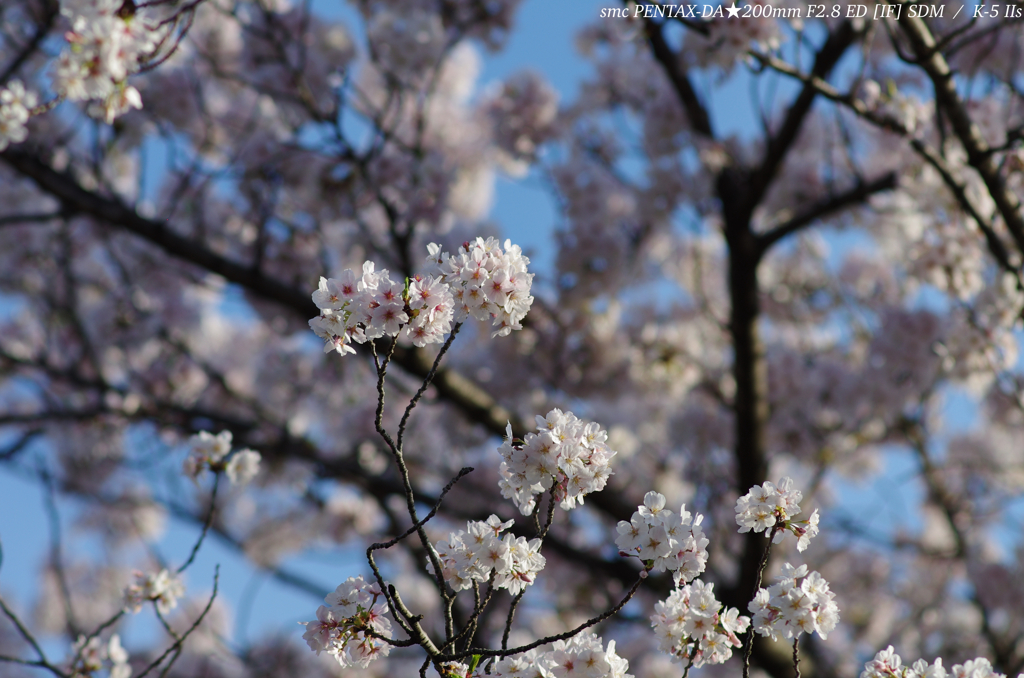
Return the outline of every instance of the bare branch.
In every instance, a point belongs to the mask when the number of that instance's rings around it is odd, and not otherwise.
[[[790,219],[758,237],[760,251],[759,258],[776,243],[821,219],[861,203],[874,194],[894,189],[898,184],[896,172],[890,172],[870,182],[860,183],[847,191],[823,200]]]

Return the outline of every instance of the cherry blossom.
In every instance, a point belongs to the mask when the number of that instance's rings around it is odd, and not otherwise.
[[[327,605],[322,605],[317,609],[315,621],[301,622],[307,628],[303,636],[310,648],[318,655],[324,651],[333,656],[342,667],[366,668],[372,661],[389,654],[390,646],[386,641],[380,640],[378,636],[388,637],[391,632],[391,623],[388,618],[386,606],[378,601],[382,594],[377,585],[368,583],[361,577],[351,577],[324,598]]]
[[[803,633],[818,633],[824,640],[839,622],[839,610],[828,584],[816,570],[809,573],[806,565],[795,567],[786,562],[772,587],[760,588],[748,607],[752,615],[752,628],[760,635],[777,639],[780,635],[788,640]]]
[[[161,614],[165,614],[176,607],[178,601],[184,594],[184,585],[178,575],[170,572],[166,568],[154,573],[145,573],[137,571],[135,575],[135,583],[128,586],[124,593],[124,610],[134,613],[138,613],[145,602],[153,601]]]
[[[698,513],[693,515],[682,506],[678,513],[665,508],[665,496],[652,491],[646,494],[644,506],[640,506],[629,522],[623,521],[618,523],[616,543],[622,555],[636,556],[647,564],[648,568],[655,572],[667,571],[672,572],[676,585],[688,583],[704,571],[708,558],[707,546],[709,542],[701,528],[704,516]]]
[[[536,415],[537,433],[527,433],[523,441],[513,440],[510,425],[506,432],[506,439],[498,450],[502,457],[500,489],[503,497],[512,499],[523,515],[529,515],[536,505],[536,496],[548,490],[552,490],[554,499],[566,511],[582,503],[585,495],[603,489],[611,475],[610,460],[617,453],[607,447],[607,432],[596,423],[580,420],[571,413],[553,409],[544,417]]]

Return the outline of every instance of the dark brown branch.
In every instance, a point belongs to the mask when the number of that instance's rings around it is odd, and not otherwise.
[[[870,110],[859,100],[849,94],[843,94],[822,79],[804,74],[786,62],[766,54],[752,53],[753,57],[763,65],[815,87],[822,96],[849,109],[858,116],[879,128],[903,136],[917,153],[937,171],[965,213],[977,223],[983,234],[990,252],[1003,269],[1014,275],[1023,290],[1024,286],[1020,272],[1014,264],[1006,247],[994,230],[990,221],[983,216],[967,193],[966,184],[955,176],[953,171],[936,151],[920,139],[911,137],[910,131],[898,121]]]
[[[654,58],[659,62],[672,85],[685,111],[690,123],[694,130],[708,138],[715,138],[710,118],[706,109],[699,99],[687,75],[681,67],[677,54],[673,51],[666,41],[663,34],[663,25],[645,18],[644,27]]]
[[[870,182],[858,184],[846,192],[828,198],[806,209],[805,211],[765,233],[757,237],[760,249],[759,257],[779,241],[791,235],[821,219],[847,208],[862,203],[873,194],[895,189],[898,184],[898,178],[895,172],[890,172]]]
[[[42,44],[52,28],[59,14],[60,6],[56,0],[49,0],[44,3],[44,12],[31,38],[7,66],[0,75],[0,86],[5,85],[30,58],[41,48]]]
[[[930,29],[923,19],[907,16],[898,22],[900,29],[908,41],[921,67],[929,77],[934,87],[936,107],[942,111],[967,154],[967,162],[981,177],[1018,248],[1024,253],[1024,221],[1017,196],[1009,189],[999,171],[999,167],[977,125],[973,122],[957,89],[953,74],[943,54],[936,49],[936,41]],[[890,3],[898,6],[903,3]]]
[[[70,173],[57,171],[27,151],[19,148],[0,152],[0,159],[21,174],[31,179],[44,191],[59,200],[69,213],[87,215],[112,226],[126,230],[156,245],[172,256],[218,275],[260,297],[279,303],[308,318],[318,314],[308,291],[300,290],[252,268],[251,264],[237,262],[216,253],[201,243],[178,234],[165,223],[140,216],[135,210],[115,197],[107,197],[82,188]],[[494,400],[486,391],[464,376],[449,369],[439,369],[432,381],[440,396],[456,405],[467,418],[482,425],[494,434],[501,435],[508,421],[521,430],[525,428],[514,414]],[[403,369],[419,377],[426,377],[431,371],[433,360],[428,351],[398,347],[393,358]]]
[[[22,214],[5,215],[0,216],[0,227],[13,226],[30,223],[50,222],[62,217],[61,212],[54,212],[50,213]]]
[[[759,204],[782,164],[800,132],[817,95],[817,91],[812,85],[806,84],[790,106],[778,131],[768,139],[762,164],[751,174],[748,188],[749,194],[744,198],[752,215],[755,206]],[[849,21],[844,21],[835,28],[817,54],[811,72],[812,77],[825,79],[860,34]]]
[[[584,630],[593,626],[617,614],[633,597],[645,578],[640,576],[617,605],[601,614],[584,622],[572,630],[559,634],[543,638],[528,644],[507,650],[495,650],[480,648],[474,648],[453,654],[436,657],[437,661],[459,661],[467,657],[478,655],[482,657],[506,657],[522,653],[549,643],[574,637]]]

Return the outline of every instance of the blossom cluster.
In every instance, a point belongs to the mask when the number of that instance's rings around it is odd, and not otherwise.
[[[19,143],[27,138],[27,130],[26,125],[32,110],[37,105],[37,95],[33,92],[27,91],[20,80],[11,80],[5,88],[0,88],[0,151],[12,143]]]
[[[466,530],[451,534],[448,540],[438,542],[435,548],[441,560],[443,578],[457,591],[470,588],[473,581],[484,582],[494,575],[494,586],[507,589],[514,595],[518,594],[531,584],[547,561],[540,553],[541,539],[527,540],[523,537],[516,537],[510,534],[500,536],[502,532],[513,525],[514,521],[501,522],[497,515],[492,515],[485,521],[468,521]]]
[[[307,627],[303,637],[311,649],[318,655],[324,650],[335,657],[342,667],[354,667],[365,668],[372,660],[389,655],[390,645],[376,636],[390,636],[391,624],[387,616],[386,604],[377,602],[383,593],[377,583],[368,583],[361,576],[348,579],[325,597],[325,605],[321,605],[316,612],[317,620],[299,623]]]
[[[616,543],[622,555],[635,555],[648,564],[649,568],[657,572],[672,571],[676,585],[689,582],[704,571],[708,558],[707,546],[709,542],[700,526],[704,517],[699,513],[692,517],[683,504],[678,514],[665,508],[666,500],[662,494],[652,491],[645,494],[644,503],[633,515],[630,521],[618,522]]]
[[[62,97],[72,101],[92,101],[99,102],[89,110],[92,115],[104,118],[108,124],[131,108],[142,108],[142,101],[138,90],[127,84],[127,77],[138,69],[143,61],[155,51],[165,30],[160,27],[160,21],[147,10],[121,0],[62,0],[61,12],[71,21],[71,30],[65,35],[69,44],[61,53],[56,62],[53,81],[56,92]]]
[[[799,504],[802,498],[802,493],[794,488],[793,479],[784,476],[777,486],[768,481],[759,486],[752,487],[748,493],[737,500],[735,511],[740,534],[752,531],[759,533],[772,529],[773,543],[781,543],[786,530],[791,531],[798,538],[797,547],[800,552],[806,550],[812,538],[818,534],[819,515],[816,509],[806,521],[793,521],[793,517],[802,513]]]
[[[747,608],[753,615],[753,628],[759,634],[777,640],[779,634],[788,639],[802,634],[817,632],[823,639],[834,629],[839,620],[839,609],[827,582],[817,571],[808,573],[807,566],[793,567],[790,563],[785,563],[776,583],[766,589],[761,587]]]
[[[461,322],[470,316],[483,320],[491,320],[496,328],[491,336],[503,336],[522,328],[521,323],[533,302],[530,292],[533,275],[527,272],[529,259],[523,256],[519,247],[506,240],[504,249],[492,238],[477,238],[473,243],[465,242],[455,255],[444,252],[433,242],[428,247],[428,261],[435,266],[437,275],[419,275],[409,281],[408,286],[392,280],[388,270],[375,271],[374,262],[364,262],[361,276],[347,268],[338,279],[322,277],[312,299],[321,313],[309,321],[310,328],[325,341],[324,352],[336,351],[343,355],[356,352],[352,345],[385,336],[396,336],[419,347],[441,342],[452,329],[453,322]]]
[[[610,641],[605,649],[601,638],[588,630],[568,640],[560,640],[553,643],[552,649],[542,652],[534,650],[512,657],[503,658],[494,663],[491,674],[503,678],[532,678],[536,676],[569,676],[583,678],[633,678],[627,672],[629,663],[615,652],[615,641]]]
[[[367,27],[367,37],[372,46],[375,62],[392,76],[408,82],[414,82],[436,65],[444,50],[446,42],[445,27],[437,13],[414,9],[401,12],[379,11],[370,20]]]
[[[258,474],[261,457],[259,453],[249,449],[238,450],[225,463],[225,458],[230,454],[232,445],[232,433],[226,429],[215,436],[203,430],[191,438],[192,450],[183,465],[183,473],[194,481],[207,469],[215,471],[223,470],[234,485],[246,485]]]
[[[607,433],[597,423],[580,420],[570,412],[553,409],[544,417],[536,416],[538,433],[528,433],[523,441],[513,440],[510,424],[507,430],[507,436],[499,450],[503,460],[499,470],[501,477],[499,484],[503,497],[512,499],[524,515],[530,515],[536,504],[536,495],[554,487],[554,497],[565,511],[575,507],[577,501],[582,505],[584,495],[604,488],[611,473],[610,460],[616,453],[606,445]]]
[[[905,128],[912,135],[920,126],[922,122],[928,120],[931,116],[930,106],[931,102],[900,92],[891,81],[884,92],[879,83],[873,80],[864,80],[858,88],[858,94],[867,109],[882,118],[894,121]]]
[[[538,146],[550,136],[558,111],[557,93],[537,74],[530,72],[523,72],[508,79],[501,88],[488,102],[485,109],[492,126],[492,133],[495,143],[514,162],[535,158]]]
[[[177,602],[184,594],[184,585],[179,577],[165,569],[157,573],[144,573],[138,570],[134,573],[136,581],[125,589],[124,596],[124,611],[134,613],[138,613],[146,601],[153,601],[161,614],[165,614],[177,606]]]
[[[322,313],[308,322],[312,330],[325,341],[325,353],[334,350],[343,355],[356,352],[350,343],[361,343],[384,336],[400,336],[418,346],[442,342],[445,334],[451,331],[454,303],[449,289],[432,276],[418,276],[411,281],[407,291],[403,283],[393,281],[388,270],[375,271],[373,262],[368,261],[363,264],[362,275],[358,276],[350,269],[346,269],[338,279],[321,277],[318,289],[313,294],[313,300]]]
[[[946,678],[949,674],[942,664],[942,659],[937,657],[931,665],[921,658],[910,665],[903,665],[901,657],[896,653],[891,645],[886,649],[877,653],[873,660],[866,663],[859,678]],[[987,659],[980,657],[952,667],[952,675],[956,678],[1007,678],[1004,674],[997,673]]]
[[[442,251],[434,242],[428,246],[428,261],[435,264],[443,282],[450,287],[456,303],[455,320],[461,322],[470,316],[482,321],[491,320],[495,329],[491,337],[508,335],[512,330],[522,329],[521,322],[531,307],[534,297],[530,295],[533,275],[527,272],[529,258],[525,257],[519,247],[506,240],[503,249],[495,238],[477,238],[473,241],[464,243],[454,255]]]
[[[675,589],[665,601],[658,602],[655,606],[655,613],[650,618],[661,650],[671,655],[676,661],[687,662],[693,659],[693,666],[699,667],[705,664],[720,664],[732,657],[732,648],[738,648],[742,645],[737,635],[746,631],[750,623],[750,617],[740,616],[736,608],[723,608],[713,593],[713,585],[697,580],[691,584]]]
[[[119,635],[115,634],[110,637],[109,641],[105,643],[96,635],[89,638],[80,635],[73,646],[74,658],[71,664],[71,678],[85,678],[103,670],[105,666],[109,661],[108,674],[109,678],[130,678],[132,669],[128,663],[129,656],[120,643]]]

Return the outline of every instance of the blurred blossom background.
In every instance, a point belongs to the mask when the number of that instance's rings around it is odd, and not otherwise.
[[[545,569],[528,589],[511,635],[514,644],[561,632],[613,606],[639,575],[638,560],[621,557],[614,530],[654,491],[702,516],[709,541],[706,580],[722,601],[746,614],[765,539],[737,532],[735,505],[752,485],[793,477],[822,531],[804,554],[787,541],[772,552],[766,583],[788,562],[807,563],[831,582],[841,624],[827,639],[809,637],[802,646],[805,676],[847,678],[892,644],[906,661],[987,657],[1001,674],[1024,670],[1024,75],[1017,15],[943,15],[897,22],[846,19],[857,3],[745,2],[762,16],[704,21],[638,12],[636,3],[540,0],[206,0],[126,4],[11,0],[0,7],[0,594],[55,664],[67,661],[75,641],[123,608],[126,586],[184,563],[203,532],[209,532],[182,577],[186,593],[163,620],[148,606],[102,632],[117,633],[130,659],[106,646],[102,669],[115,678],[126,661],[135,676],[202,615],[167,676],[357,675],[301,640],[323,597],[350,576],[369,575],[365,551],[409,527],[400,477],[373,426],[377,379],[365,347],[354,356],[326,352],[308,324],[319,279],[361,270],[365,260],[397,281],[429,271],[427,245],[453,252],[479,236],[513,243],[531,260],[533,305],[520,330],[492,338],[488,325],[468,321],[408,424],[407,457],[421,515],[464,465],[477,469],[458,483],[427,530],[433,542],[486,519],[527,521],[498,490],[506,424],[519,439],[557,407],[599,424],[614,452],[608,486],[572,513],[555,513]],[[683,668],[659,650],[649,615],[675,587],[668,573],[654,573],[620,614],[595,628],[640,678],[678,675]],[[383,577],[396,585],[431,634],[444,635],[424,551],[413,540],[380,556]],[[231,431],[231,448],[261,455],[250,485],[182,472],[199,431]],[[426,375],[438,347],[401,344],[388,375],[387,427],[397,428],[402,408]],[[757,675],[791,676],[790,645],[758,640],[752,658]],[[423,659],[406,648],[358,675],[414,674]],[[0,619],[0,656],[33,657],[31,647],[8,619]],[[508,597],[481,621],[474,642],[500,645]],[[695,669],[700,675],[740,675],[739,659]],[[33,667],[0,662],[0,675],[38,675]],[[625,7],[633,18],[601,18],[602,9]]]

